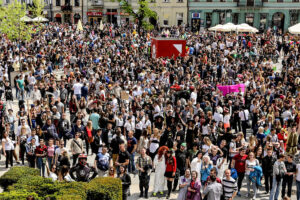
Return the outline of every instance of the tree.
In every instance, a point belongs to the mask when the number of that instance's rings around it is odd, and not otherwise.
[[[22,41],[27,40],[27,41],[31,39],[31,35],[33,32],[32,26],[31,25],[27,25],[25,21],[20,20],[26,15],[26,5],[21,3],[16,0],[13,1],[13,2],[6,7],[2,7],[3,12],[0,23],[0,32],[4,33],[7,37],[9,39],[13,41],[17,41],[15,40]]]
[[[148,22],[147,19],[152,18],[157,19],[157,14],[149,8],[148,1],[149,0],[138,0],[138,6],[139,4],[138,10],[134,10],[131,4],[129,4],[128,0],[117,0],[120,2],[121,8],[136,20],[137,20],[138,24],[138,32],[140,32],[141,27],[143,27],[149,30],[153,29],[153,25]]]
[[[28,9],[33,13],[31,14],[35,17],[43,16],[43,13],[45,5],[44,0],[33,0],[33,5]]]

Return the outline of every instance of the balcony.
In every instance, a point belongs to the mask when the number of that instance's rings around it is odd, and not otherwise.
[[[72,6],[68,5],[64,5],[66,6],[61,6],[62,13],[63,12],[72,12]]]
[[[262,7],[263,5],[263,0],[239,0],[237,3],[237,7],[244,7],[246,8],[253,7],[251,8],[256,7]]]
[[[103,0],[93,0],[92,2],[92,6],[103,6],[104,4],[103,5]]]

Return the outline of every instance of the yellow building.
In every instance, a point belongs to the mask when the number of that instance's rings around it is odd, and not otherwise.
[[[149,4],[150,8],[157,13],[158,19],[157,18],[157,23],[159,27],[165,27],[176,26],[180,25],[187,24],[187,18],[188,8],[187,6],[188,0],[152,0]],[[150,19],[150,23],[152,20],[152,24],[155,21]]]

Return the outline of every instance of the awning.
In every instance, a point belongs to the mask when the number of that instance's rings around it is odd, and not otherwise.
[[[61,18],[61,14],[57,13],[55,16],[55,18]]]

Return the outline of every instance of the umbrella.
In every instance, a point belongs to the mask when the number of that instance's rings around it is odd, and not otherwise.
[[[288,31],[293,34],[300,34],[300,23],[297,24],[292,26],[288,28]]]
[[[236,31],[239,32],[250,32],[255,33],[259,31],[255,28],[245,23],[242,24],[238,25],[237,26]]]
[[[221,31],[223,27],[223,25],[219,24],[215,26],[208,29],[210,31]]]
[[[32,20],[30,17],[26,16],[23,17],[19,20],[26,22],[31,22]]]
[[[40,16],[38,17],[37,17],[31,20],[34,22],[46,22],[50,21],[46,18]]]
[[[101,20],[99,28],[101,31],[105,28],[104,27],[102,20]]]
[[[83,27],[81,21],[82,20],[79,20],[77,26],[77,31],[83,31]]]
[[[223,29],[226,30],[232,31],[236,31],[237,25],[236,25],[232,23],[227,23],[223,25]]]

